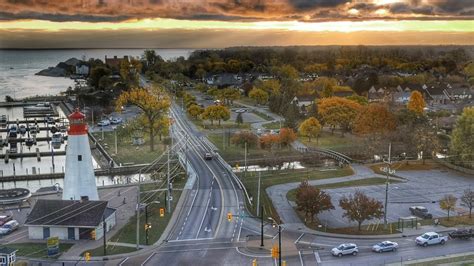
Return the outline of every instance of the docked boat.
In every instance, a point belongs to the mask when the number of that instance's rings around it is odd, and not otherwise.
[[[60,144],[64,143],[64,137],[62,133],[58,132],[52,135],[52,139],[51,140],[52,144]]]
[[[45,103],[39,103],[35,105],[31,106],[28,106],[24,107],[24,110],[27,111],[50,111],[52,109],[52,105],[48,102],[43,102]]]
[[[22,188],[15,188],[13,189],[8,189],[0,190],[0,204],[14,204],[22,202],[27,200],[31,197],[31,193],[28,189]]]

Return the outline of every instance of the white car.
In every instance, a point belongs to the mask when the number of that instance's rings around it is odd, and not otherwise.
[[[416,240],[415,239],[417,245],[425,247],[429,245],[433,245],[438,244],[444,245],[448,239],[448,237],[447,236],[443,236],[435,232],[429,232],[417,237]]]
[[[388,251],[396,251],[397,247],[398,249],[398,245],[396,242],[388,241],[384,241],[376,244],[372,247],[372,251],[380,253]]]
[[[331,254],[334,256],[342,257],[344,255],[351,255],[356,256],[359,251],[357,245],[352,243],[345,243],[336,247],[331,250]]]
[[[1,227],[0,228],[0,235],[5,235],[9,234],[14,231],[18,229],[19,225],[19,224],[16,220],[12,220],[6,223]]]
[[[108,119],[104,119],[100,121],[99,121],[97,125],[100,126],[106,126],[110,125],[110,121]]]
[[[110,123],[113,124],[119,124],[123,122],[122,118],[120,117],[113,117],[110,119]]]

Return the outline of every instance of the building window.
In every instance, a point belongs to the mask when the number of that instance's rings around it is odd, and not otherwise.
[[[7,261],[6,262],[6,257],[2,256],[0,258],[0,264],[2,265],[6,265]]]
[[[78,155],[78,161],[82,161],[82,155]]]
[[[46,239],[50,237],[50,228],[48,227],[44,227],[43,230],[43,239]]]

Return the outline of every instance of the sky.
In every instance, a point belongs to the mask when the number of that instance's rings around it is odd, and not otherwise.
[[[238,46],[328,45],[474,45],[474,0],[66,0],[0,0],[0,48],[216,48]]]

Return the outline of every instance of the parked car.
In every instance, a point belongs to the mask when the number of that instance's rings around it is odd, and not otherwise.
[[[100,121],[99,121],[97,125],[100,126],[106,126],[110,125],[110,121],[108,119],[104,119]]]
[[[352,243],[345,243],[336,247],[331,250],[331,254],[334,256],[342,257],[344,255],[353,255],[355,256],[359,252],[358,249],[357,245]]]
[[[443,236],[435,232],[429,232],[417,237],[416,240],[415,239],[417,245],[423,246],[425,247],[429,245],[433,245],[440,244],[444,245],[448,239],[448,237],[447,236]]]
[[[55,122],[55,119],[52,117],[49,116],[45,118],[46,122],[49,124],[55,124],[56,120]]]
[[[2,226],[0,228],[0,235],[6,235],[11,233],[19,228],[19,224],[16,220],[13,220],[9,221]]]
[[[426,208],[422,206],[413,206],[409,208],[409,209],[413,216],[414,215],[423,219],[431,219],[433,218],[432,214],[430,214]]]
[[[391,251],[396,251],[397,247],[398,249],[398,245],[396,242],[388,241],[384,241],[376,244],[372,247],[372,251],[382,253],[382,252]]]
[[[19,131],[21,135],[24,135],[27,131],[27,129],[25,125],[20,125],[19,127]]]
[[[123,122],[122,118],[120,117],[111,117],[110,119],[110,123],[113,124],[119,124]]]
[[[458,238],[459,239],[468,239],[472,237],[474,237],[474,233],[473,229],[456,229],[456,230],[448,234],[450,238],[454,239]]]
[[[12,220],[12,216],[10,215],[0,215],[0,226],[2,226],[6,223]]]
[[[204,159],[207,160],[212,160],[213,156],[211,153],[207,152],[204,154]]]

